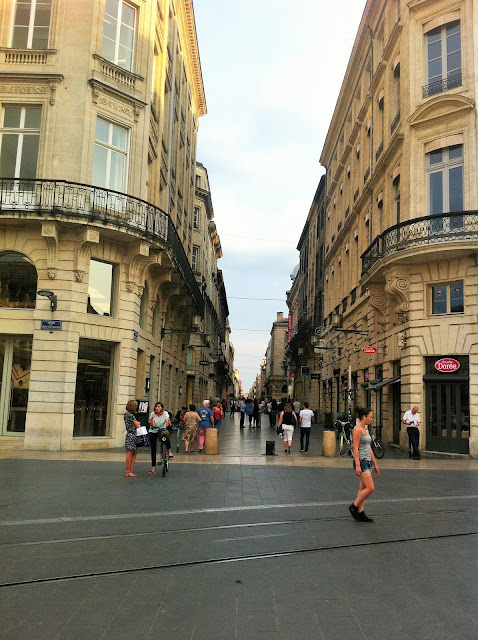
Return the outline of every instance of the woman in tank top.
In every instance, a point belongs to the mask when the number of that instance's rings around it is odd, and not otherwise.
[[[372,423],[373,413],[367,408],[357,408],[357,412],[359,421],[353,430],[353,448],[354,460],[353,464],[356,474],[359,478],[359,489],[355,501],[349,506],[349,510],[354,519],[363,522],[373,522],[373,519],[366,516],[364,509],[365,500],[374,490],[374,484],[372,476],[372,468],[374,469],[375,475],[379,475],[379,469],[374,456],[371,445],[371,437],[368,430],[368,425]]]
[[[285,453],[291,453],[292,438],[295,424],[297,424],[297,417],[290,403],[286,403],[283,410],[280,414],[279,418],[278,427],[281,428],[282,426],[283,434],[283,438]]]

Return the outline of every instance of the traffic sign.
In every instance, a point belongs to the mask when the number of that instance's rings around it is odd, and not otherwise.
[[[362,352],[366,353],[367,354],[372,354],[376,353],[377,349],[375,347],[371,346],[366,346],[362,348]]]

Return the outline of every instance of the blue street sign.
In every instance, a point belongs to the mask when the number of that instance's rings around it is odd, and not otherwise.
[[[62,321],[56,320],[41,320],[41,328],[42,330],[57,331],[62,329]]]

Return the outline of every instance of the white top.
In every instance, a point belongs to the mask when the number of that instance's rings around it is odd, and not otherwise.
[[[414,414],[413,415],[412,410],[409,410],[404,413],[403,417],[403,421],[407,422],[405,423],[411,423],[407,426],[412,426],[417,427],[420,423],[421,422],[419,413],[418,412]]]
[[[308,409],[302,409],[299,414],[301,422],[300,421],[300,426],[303,428],[307,428],[311,427],[312,422],[312,418],[314,415],[312,410]]]

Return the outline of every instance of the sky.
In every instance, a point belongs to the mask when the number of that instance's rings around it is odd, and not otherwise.
[[[235,349],[235,367],[239,369],[244,391],[248,391],[260,370],[270,336],[272,324],[281,310],[287,318],[286,292],[292,285],[290,275],[299,260],[297,245],[323,170],[319,159],[365,4],[364,0],[195,0],[194,9],[208,113],[200,119],[197,158],[208,170],[215,220],[223,251],[217,267],[223,270],[230,314],[231,340]]]

